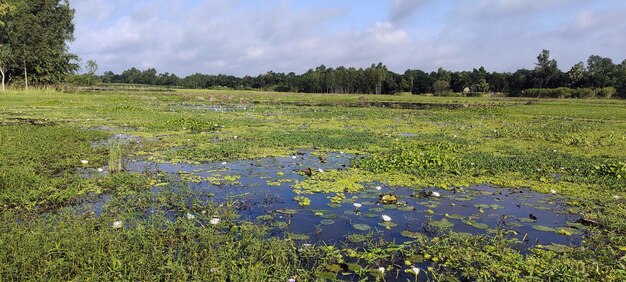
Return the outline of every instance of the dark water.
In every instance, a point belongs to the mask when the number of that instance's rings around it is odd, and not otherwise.
[[[413,240],[404,236],[407,231],[431,236],[440,231],[431,226],[444,222],[454,231],[475,234],[491,233],[497,228],[510,231],[508,236],[512,239],[517,239],[520,252],[527,253],[529,248],[538,244],[578,245],[585,231],[567,226],[582,228],[574,223],[581,217],[567,213],[564,198],[558,195],[542,194],[525,189],[501,188],[483,185],[451,189],[431,188],[392,187],[377,183],[363,183],[365,189],[358,193],[346,193],[340,204],[331,204],[330,198],[336,195],[323,193],[303,195],[311,200],[310,206],[302,207],[293,199],[299,195],[294,192],[293,185],[309,178],[300,171],[310,168],[313,173],[326,173],[330,170],[345,170],[356,155],[330,153],[325,155],[324,162],[310,151],[303,151],[291,157],[273,158],[196,165],[186,164],[158,164],[143,162],[129,162],[126,167],[130,171],[160,172],[175,180],[191,176],[200,180],[192,183],[190,189],[202,195],[212,195],[201,200],[222,203],[234,198],[245,203],[245,208],[239,210],[242,220],[252,221],[272,227],[274,236],[305,235],[298,239],[303,243],[322,243],[329,244],[349,242],[349,236],[355,234],[366,234],[376,239],[401,243]],[[394,195],[398,203],[387,205],[381,203],[381,195]],[[90,208],[98,213],[110,198],[105,197]],[[383,225],[382,215],[390,216],[393,227],[388,228]],[[556,229],[564,228],[569,235],[559,234]],[[186,216],[171,212],[173,219]],[[425,262],[417,265],[423,269],[429,265]],[[164,188],[154,187],[153,192],[158,193]],[[431,192],[438,192],[441,196],[433,197]],[[362,204],[361,208],[356,208],[354,203]],[[369,229],[359,231],[355,226]],[[404,273],[399,277],[412,278]],[[224,178],[234,177],[230,182]]]
[[[310,152],[302,152],[291,157],[263,159],[195,165],[185,164],[153,164],[142,162],[132,162],[126,167],[132,171],[161,171],[177,178],[183,172],[202,177],[212,177],[215,183],[205,180],[191,184],[192,190],[215,195],[207,200],[219,202],[241,195],[241,200],[247,203],[247,209],[240,210],[241,218],[277,227],[275,234],[294,233],[308,235],[307,243],[336,243],[345,241],[348,234],[365,234],[372,232],[388,241],[400,243],[411,240],[401,235],[402,231],[426,233],[434,231],[430,223],[445,220],[452,224],[453,231],[477,234],[487,233],[496,228],[515,231],[510,236],[524,241],[525,248],[538,244],[577,245],[581,236],[566,236],[553,231],[540,231],[546,228],[566,228],[580,217],[567,213],[564,204],[565,200],[561,196],[541,194],[524,189],[499,188],[483,185],[446,190],[439,188],[416,189],[405,187],[391,187],[375,183],[364,183],[365,189],[359,193],[345,193],[345,198],[341,204],[333,205],[330,199],[335,193],[302,195],[310,199],[311,206],[302,207],[293,199],[297,196],[292,187],[296,181],[304,181],[307,177],[301,171],[310,167],[314,174],[334,169],[346,169],[355,156],[344,154],[327,154],[324,162]],[[398,203],[394,205],[383,205],[380,200],[382,194],[390,194],[397,197]],[[380,225],[383,215],[389,216],[397,227],[389,228]],[[369,230],[363,232],[354,228],[357,223],[369,226]],[[238,176],[235,184],[224,180],[224,176]],[[441,197],[429,197],[427,192],[438,192]],[[358,210],[353,203],[362,204]],[[582,233],[570,228],[565,230]],[[280,211],[293,210],[285,214]],[[291,182],[279,182],[283,180],[291,180]]]

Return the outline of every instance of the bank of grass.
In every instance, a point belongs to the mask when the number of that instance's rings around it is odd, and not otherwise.
[[[298,276],[298,282],[316,278],[348,260],[358,264],[365,277],[380,264],[402,270],[402,259],[415,263],[420,257],[432,263],[432,278],[461,277],[472,280],[597,280],[616,281],[625,280],[626,231],[623,165],[626,159],[626,101],[614,100],[559,100],[394,96],[364,96],[369,101],[413,103],[481,105],[477,107],[444,107],[416,110],[353,106],[364,95],[313,95],[258,92],[178,90],[164,93],[134,91],[122,92],[62,93],[51,91],[8,92],[0,95],[0,229],[0,280],[27,280],[47,277],[51,280],[284,280]],[[107,165],[110,147],[92,145],[118,133],[136,136],[142,141],[123,145],[125,156],[177,162],[206,162],[292,154],[301,149],[362,153],[368,156],[348,170],[319,175],[297,185],[304,193],[331,189],[327,182],[341,180],[345,189],[365,180],[416,187],[455,186],[488,183],[510,187],[527,187],[547,194],[551,189],[567,197],[570,210],[593,223],[591,235],[580,247],[561,250],[536,249],[526,257],[504,238],[442,233],[433,238],[400,248],[382,244],[354,252],[348,248],[316,247],[304,253],[292,240],[267,237],[263,228],[250,223],[232,231],[158,216],[145,220],[145,205],[151,201],[134,201],[124,198],[142,194],[156,180],[154,175],[125,172],[108,176],[85,177],[85,173]],[[101,193],[111,193],[117,204],[99,216],[77,213],[63,207]],[[110,224],[122,218],[129,228],[113,229]],[[185,205],[159,207],[177,210],[184,219]],[[367,261],[369,252],[384,253],[379,260]]]

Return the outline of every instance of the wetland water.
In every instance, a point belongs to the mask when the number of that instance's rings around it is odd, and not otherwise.
[[[500,188],[484,185],[450,189],[432,188],[416,189],[408,187],[392,187],[377,183],[363,183],[363,191],[356,193],[344,193],[341,199],[334,193],[296,194],[292,185],[309,177],[302,171],[310,168],[312,174],[347,169],[355,155],[331,153],[325,155],[324,161],[309,151],[304,151],[290,157],[275,157],[224,163],[190,164],[158,164],[140,161],[127,163],[128,171],[158,172],[173,181],[189,181],[189,189],[201,196],[203,201],[212,201],[218,204],[234,200],[241,219],[256,222],[273,228],[273,235],[280,236],[291,234],[304,243],[337,243],[350,241],[350,234],[367,234],[373,232],[374,237],[401,243],[417,237],[430,235],[438,228],[449,228],[454,231],[475,234],[489,233],[496,228],[510,230],[509,237],[518,239],[522,251],[537,244],[577,245],[586,227],[575,222],[581,217],[568,213],[564,204],[565,199],[558,195],[542,194],[525,189]],[[310,205],[302,206],[293,199],[298,196],[310,198]],[[394,203],[385,204],[381,199],[383,195],[394,195]],[[184,218],[185,214],[168,211],[173,218]],[[383,215],[390,217],[391,221],[384,223]],[[158,193],[162,187],[154,187],[153,192]],[[95,203],[96,209],[107,203]]]

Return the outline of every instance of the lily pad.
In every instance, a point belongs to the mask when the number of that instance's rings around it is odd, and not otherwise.
[[[383,208],[388,210],[392,209],[396,209],[399,207],[395,205],[382,205]]]
[[[288,227],[289,224],[286,222],[280,221],[276,221],[278,222],[274,222],[273,225],[274,226],[280,229],[284,229]]]
[[[256,220],[259,221],[269,221],[274,219],[275,218],[271,215],[265,214],[267,215],[261,215],[256,217]]]
[[[309,239],[309,235],[304,234],[290,233],[287,236],[293,240],[307,240]]]
[[[471,221],[464,221],[462,222],[470,226],[480,229],[487,229],[489,226],[487,224],[483,223],[479,223]]]
[[[324,219],[320,221],[320,224],[325,225],[331,225],[335,223],[335,221],[331,219]]]
[[[335,203],[329,203],[328,206],[332,208],[338,208],[342,206],[341,204]]]
[[[369,225],[365,224],[353,224],[353,228],[360,231],[368,231],[372,228]]]
[[[376,207],[374,208],[369,209],[369,211],[377,213],[384,212],[385,210],[384,208]]]
[[[338,217],[338,215],[336,214],[330,213],[326,213],[328,214],[324,214],[320,217],[327,219],[334,219]]]
[[[374,218],[378,217],[378,215],[373,213],[364,213],[361,215],[367,218]]]
[[[566,227],[568,228],[558,228],[556,229],[556,233],[559,234],[569,236],[577,234],[582,234],[582,231],[578,229],[572,228]]]
[[[351,234],[346,237],[348,241],[349,241],[353,243],[360,243],[365,242],[368,238],[368,236],[363,234]]]
[[[458,214],[446,214],[445,216],[448,218],[452,219],[456,219],[460,220],[464,218],[465,218],[465,216]]]
[[[275,212],[284,214],[288,215],[292,215],[297,213],[297,210],[293,209],[287,209],[283,210],[278,210]]]
[[[449,228],[451,228],[455,226],[455,224],[451,222],[444,218],[445,219],[443,219],[439,221],[431,221],[430,224],[431,226],[444,229]]]
[[[553,232],[557,231],[553,228],[541,225],[532,225],[531,227],[536,230],[540,231],[549,232]]]
[[[419,232],[413,232],[406,230],[399,233],[404,237],[414,239],[422,239],[428,237],[424,234]]]
[[[398,210],[406,212],[411,211],[417,210],[416,209],[416,208],[412,206],[405,206],[403,207],[398,207]]]
[[[393,222],[382,222],[378,223],[378,225],[384,227],[389,228],[393,228],[398,227],[398,224],[397,224]]]

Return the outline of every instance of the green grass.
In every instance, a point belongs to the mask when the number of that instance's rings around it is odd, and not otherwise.
[[[304,282],[332,274],[341,263],[351,263],[355,273],[374,279],[372,271],[383,265],[403,272],[402,262],[431,261],[431,279],[459,277],[471,280],[496,280],[617,281],[626,279],[624,258],[626,254],[626,202],[613,196],[626,198],[624,168],[626,156],[626,100],[559,100],[365,95],[367,102],[416,103],[441,106],[418,110],[358,106],[361,95],[316,95],[251,91],[186,90],[158,93],[137,89],[117,92],[61,93],[47,90],[0,93],[0,280],[126,280],[186,280],[285,281],[292,277]],[[530,255],[522,255],[511,241],[497,234],[474,236],[444,232],[433,238],[421,238],[410,244],[398,246],[365,238],[364,248],[318,246],[304,250],[288,239],[270,237],[262,226],[225,219],[219,229],[200,223],[215,214],[230,215],[235,211],[194,201],[190,205],[176,192],[154,195],[149,187],[163,181],[159,175],[122,172],[94,177],[96,169],[110,165],[119,171],[121,156],[173,162],[202,162],[290,155],[301,149],[313,148],[322,153],[326,151],[368,154],[364,159],[345,171],[331,171],[292,185],[303,193],[352,191],[361,189],[360,182],[375,182],[416,187],[457,186],[486,183],[511,187],[525,187],[546,193],[552,189],[567,198],[568,210],[598,223],[580,247],[564,250],[533,249]],[[112,195],[112,203],[99,215],[76,212],[72,207],[81,200],[105,193]],[[150,207],[178,212],[181,218],[189,211],[198,214],[197,221],[174,221],[162,214],[147,217],[144,212]],[[93,145],[119,133],[137,136],[141,141],[110,147]],[[112,223],[122,219],[126,227],[114,230]],[[448,109],[448,104],[480,105]]]

